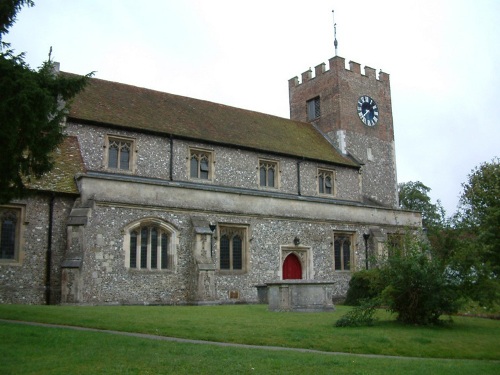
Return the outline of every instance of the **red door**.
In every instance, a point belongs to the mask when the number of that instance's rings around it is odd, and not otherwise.
[[[300,261],[298,258],[295,254],[289,254],[286,258],[283,264],[283,279],[302,279],[302,269]]]

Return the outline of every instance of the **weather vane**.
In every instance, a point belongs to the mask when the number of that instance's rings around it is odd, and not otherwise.
[[[335,56],[339,55],[338,54],[338,42],[336,36],[336,25],[334,17],[334,10],[332,10],[333,17],[334,29],[334,42],[335,52]]]

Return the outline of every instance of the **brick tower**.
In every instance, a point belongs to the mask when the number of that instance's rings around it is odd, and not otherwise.
[[[347,70],[345,66],[345,59],[337,56],[329,59],[329,70],[325,69],[324,63],[315,67],[314,77],[310,69],[302,74],[301,83],[296,76],[289,81],[290,118],[296,120],[310,123],[323,133],[342,153],[356,159],[361,165],[362,181],[361,194],[365,203],[390,207],[397,207],[398,203],[394,135],[389,75],[380,71],[378,79],[373,68],[365,67],[362,75],[360,64],[351,61]]]

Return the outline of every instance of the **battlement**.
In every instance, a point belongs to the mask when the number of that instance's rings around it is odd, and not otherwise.
[[[312,80],[325,74],[330,74],[335,71],[338,74],[349,72],[358,74],[369,79],[377,80],[381,82],[388,83],[390,74],[380,71],[377,77],[376,70],[368,66],[364,66],[364,75],[361,71],[361,65],[353,61],[349,61],[349,67],[346,67],[345,59],[341,57],[335,56],[329,60],[329,68],[327,71],[325,63],[321,63],[314,68],[314,76],[311,68],[301,74],[301,82],[297,75],[289,80],[289,87],[292,88]]]

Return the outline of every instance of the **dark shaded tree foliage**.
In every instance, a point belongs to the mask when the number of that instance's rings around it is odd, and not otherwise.
[[[378,269],[358,272],[351,279],[347,303],[356,304],[365,297],[372,301],[380,301],[392,311],[396,313],[401,322],[412,324],[435,324],[441,315],[455,313],[465,301],[472,300],[483,306],[492,306],[500,301],[500,161],[498,157],[488,163],[484,163],[474,169],[468,177],[468,181],[464,183],[458,211],[452,219],[445,219],[444,212],[440,204],[432,204],[428,194],[430,189],[419,181],[399,184],[400,204],[402,208],[421,211],[423,215],[423,222],[427,229],[427,235],[420,238],[411,232],[405,234],[400,241],[389,243],[385,259],[377,259]],[[358,319],[351,323],[352,317],[345,317],[348,324],[359,324]],[[364,317],[362,309],[353,317]]]
[[[402,249],[390,252],[397,255],[388,257],[382,264],[380,269],[382,282],[385,287],[381,294],[382,301],[393,312],[397,313],[397,319],[406,324],[414,324],[425,325],[438,323],[441,316],[445,314],[449,315],[457,312],[463,301],[463,295],[460,289],[461,281],[458,274],[450,271],[445,262],[431,256],[428,240],[408,231],[399,245]]]
[[[488,306],[500,302],[500,166],[500,160],[497,156],[489,163],[484,163],[474,169],[468,177],[468,181],[462,185],[463,189],[460,199],[459,209],[454,218],[454,228],[455,242],[453,248],[453,253],[450,259],[450,266],[462,276],[464,289],[471,298],[477,301],[482,305]]]
[[[7,33],[9,28],[12,26],[16,19],[16,16],[23,6],[34,6],[34,2],[31,0],[2,0],[0,3],[0,42],[2,40],[3,35]]]
[[[372,269],[359,271],[353,274],[349,282],[349,286],[344,303],[345,305],[356,306],[360,305],[363,300],[370,300],[379,296],[384,287],[381,280],[380,271],[377,267]]]
[[[434,205],[431,201],[431,199],[428,195],[431,189],[419,181],[415,182],[412,181],[398,184],[399,205],[402,208],[410,210],[419,211],[422,213],[422,219],[424,228],[430,229],[439,228],[445,219],[445,212],[439,200]]]
[[[433,256],[445,262],[452,255],[456,238],[456,233],[450,220],[445,218],[445,211],[439,200],[433,204],[428,194],[432,190],[420,181],[413,181],[398,184],[398,191],[400,204],[400,208],[418,211],[422,212],[422,223],[430,243]]]
[[[490,264],[497,276],[500,271],[500,160],[498,157],[493,159],[490,163],[484,163],[474,169],[468,177],[468,182],[463,184],[463,192],[460,198],[460,206],[457,215],[457,226],[468,233],[470,238],[481,247],[480,256],[482,262]]]
[[[61,124],[68,107],[70,99],[83,89],[89,76],[77,77],[55,74],[52,60],[48,60],[37,70],[32,69],[24,62],[24,54],[15,55],[9,44],[3,41],[4,36],[15,21],[17,12],[25,5],[34,6],[32,1],[0,1],[0,35],[1,41],[0,66],[0,204],[23,196],[26,192],[25,182],[32,178],[36,178],[49,171],[53,167],[50,155],[63,139],[63,130]]]
[[[377,263],[378,267],[373,269],[360,271],[354,274],[349,285],[348,298],[346,302],[360,307],[354,309],[352,313],[344,317],[339,324],[343,326],[372,325],[372,311],[375,305],[384,306],[389,310],[397,315],[397,320],[405,324],[427,325],[441,323],[440,319],[442,315],[448,315],[456,313],[465,300],[461,288],[461,280],[460,275],[448,268],[446,263],[437,258],[431,256],[428,242],[422,234],[410,231],[401,234],[401,240],[393,244],[387,244],[387,251],[385,256],[381,256]]]

